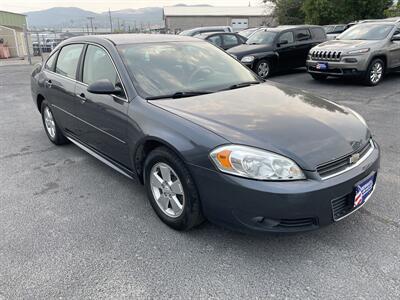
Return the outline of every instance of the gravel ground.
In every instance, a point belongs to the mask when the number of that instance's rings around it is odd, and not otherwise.
[[[131,182],[121,175],[72,145],[57,147],[49,142],[42,128],[40,116],[31,99],[29,83],[30,66],[2,66],[0,70],[0,183],[0,299],[31,298],[43,299],[56,298],[169,298],[178,299],[199,298],[356,299],[400,299],[400,293],[400,74],[390,75],[379,87],[371,88],[335,79],[322,83],[315,82],[305,73],[301,71],[275,77],[271,80],[305,89],[355,109],[365,117],[382,148],[382,165],[375,194],[359,212],[340,222],[317,231],[292,235],[267,235],[255,236],[239,234],[206,223],[199,228],[185,233],[176,232],[163,225],[153,212],[146,198],[144,188]]]

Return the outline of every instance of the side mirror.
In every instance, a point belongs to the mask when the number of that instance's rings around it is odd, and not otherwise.
[[[106,79],[102,79],[94,82],[88,86],[87,91],[94,94],[114,94],[116,95],[121,94],[122,89],[113,85],[110,80]]]
[[[393,36],[391,40],[392,41],[400,41],[400,34],[397,34]]]
[[[283,40],[279,42],[278,45],[279,46],[280,46],[284,45],[289,44],[288,40]]]

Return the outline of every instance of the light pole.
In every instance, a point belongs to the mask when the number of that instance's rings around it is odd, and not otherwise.
[[[86,18],[90,20],[92,35],[94,32],[93,21],[94,17],[88,17]]]

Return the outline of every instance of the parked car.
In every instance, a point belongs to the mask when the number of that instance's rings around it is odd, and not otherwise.
[[[271,83],[262,83],[254,73],[224,51],[200,39],[173,35],[150,35],[118,34],[85,36],[69,39],[58,46],[43,65],[35,67],[31,79],[33,101],[42,115],[44,129],[50,141],[57,145],[71,142],[122,174],[144,184],[151,204],[160,219],[174,229],[185,230],[201,223],[204,219],[236,229],[255,231],[301,231],[314,229],[341,220],[363,206],[374,190],[379,164],[380,151],[363,118],[350,109],[290,87]]]
[[[260,29],[259,27],[256,27],[252,28],[248,28],[240,31],[237,33],[246,38],[248,38],[255,32]]]
[[[329,40],[333,40],[334,39],[348,28],[346,24],[336,24],[334,25],[328,25],[324,26],[324,29],[327,35],[327,39]]]
[[[200,38],[212,43],[213,44],[225,50],[229,49],[236,46],[246,43],[247,39],[236,33],[203,33],[205,34],[196,35],[197,38]]]
[[[327,40],[325,32],[321,26],[301,25],[296,26],[282,26],[260,30],[256,32],[249,38],[245,44],[229,49],[228,52],[233,55],[244,64],[258,74],[261,78],[265,79],[278,70],[286,70],[305,66],[307,57],[309,50],[318,44]]]
[[[387,22],[368,22],[355,25],[340,35],[336,40],[326,42],[315,47],[310,51],[307,62],[307,68],[312,77],[317,80],[324,80],[329,76],[340,77],[349,76],[362,78],[363,82],[367,85],[374,86],[379,84],[383,78],[385,73],[400,68],[400,27],[399,23]]]
[[[233,32],[233,31],[232,27],[228,26],[210,26],[208,27],[200,27],[187,30],[181,32],[179,35],[186,36],[194,36],[200,34],[211,32]]]

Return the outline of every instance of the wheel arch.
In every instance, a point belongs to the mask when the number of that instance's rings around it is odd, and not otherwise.
[[[38,94],[36,98],[36,101],[37,107],[39,111],[40,113],[41,111],[41,107],[42,103],[45,99],[45,98],[42,94]]]
[[[144,185],[144,164],[147,157],[153,150],[159,147],[164,147],[168,149],[178,156],[185,163],[185,159],[175,146],[172,145],[168,142],[158,137],[152,136],[147,136],[138,142],[136,147],[133,152],[133,163],[134,171],[140,183]]]
[[[376,54],[372,56],[369,62],[368,67],[369,67],[373,60],[377,59],[381,59],[384,63],[384,66],[385,70],[384,68],[385,73],[388,72],[388,59],[386,54],[380,53],[381,54]]]

